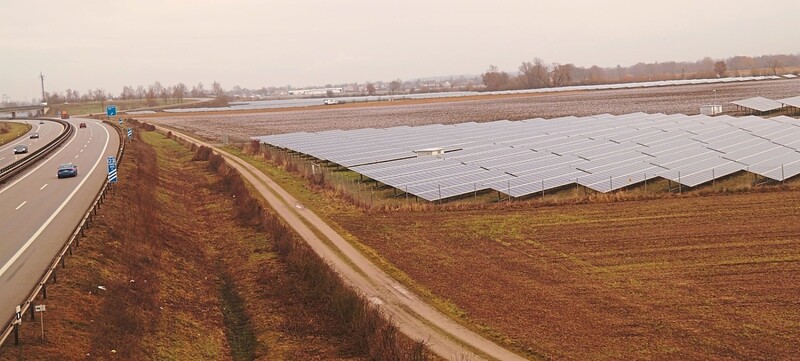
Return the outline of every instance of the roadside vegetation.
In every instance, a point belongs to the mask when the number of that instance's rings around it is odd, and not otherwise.
[[[423,344],[404,339],[383,316],[342,285],[335,274],[295,243],[294,236],[252,198],[243,182],[216,158],[196,152],[142,126],[134,142],[129,143],[119,169],[120,179],[107,198],[86,236],[59,273],[58,282],[48,285],[48,300],[38,300],[48,306],[45,324],[46,342],[42,343],[38,321],[22,323],[19,347],[8,341],[0,351],[0,359],[133,359],[293,360],[320,359],[359,360],[365,359],[428,360]]]
[[[116,106],[118,112],[142,108],[147,108],[167,106],[172,105],[177,103],[159,99],[154,101],[154,105],[149,106],[147,100],[142,100],[134,99],[132,100],[115,100],[69,103],[55,104],[51,104],[47,116],[56,116],[62,111],[66,111],[71,115],[94,114],[101,114],[105,115],[106,109],[105,107],[112,104]]]
[[[18,138],[29,131],[33,127],[29,124],[13,122],[0,122],[0,145],[6,144],[13,140]]]

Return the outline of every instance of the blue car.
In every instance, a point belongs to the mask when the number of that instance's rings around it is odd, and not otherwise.
[[[58,178],[76,177],[77,175],[77,166],[71,163],[67,163],[59,166],[58,171]]]

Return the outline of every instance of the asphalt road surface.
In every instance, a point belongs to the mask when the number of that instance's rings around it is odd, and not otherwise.
[[[14,315],[15,307],[23,302],[38,282],[90,206],[107,176],[107,157],[116,155],[119,144],[119,136],[112,127],[90,119],[68,119],[76,128],[74,135],[45,159],[36,163],[29,169],[0,186],[0,322],[6,322]],[[73,178],[57,179],[57,167],[64,163],[72,163],[78,166],[78,176]],[[62,126],[45,120],[44,131],[57,134]],[[87,128],[77,128],[80,122],[87,123]],[[39,143],[46,143],[42,138]]]
[[[63,128],[60,124],[53,121],[43,121],[44,124],[39,124],[40,120],[16,120],[13,122],[32,124],[32,129],[21,137],[10,142],[0,147],[0,168],[7,166],[17,160],[22,159],[39,148],[43,147],[58,136],[62,132]],[[28,153],[24,154],[14,154],[13,148],[20,144],[28,146]],[[37,133],[41,136],[37,139],[31,139],[30,134]]]

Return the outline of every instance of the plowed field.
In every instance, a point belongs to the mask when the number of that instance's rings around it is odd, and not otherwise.
[[[363,242],[372,247],[423,286],[455,303],[470,319],[508,338],[518,349],[527,349],[546,358],[582,360],[589,359],[793,359],[800,356],[800,213],[798,190],[650,201],[484,211],[460,211],[374,215],[343,214],[335,218]]]
[[[336,129],[380,128],[404,125],[451,124],[470,121],[515,120],[538,118],[553,118],[565,116],[583,116],[606,113],[615,114],[624,114],[636,112],[698,114],[700,105],[715,103],[722,104],[727,112],[735,109],[728,102],[758,96],[780,99],[800,95],[800,80],[777,80],[734,84],[694,85],[639,89],[629,89],[515,96],[483,96],[415,101],[379,102],[375,106],[347,105],[328,108],[274,110],[218,113],[214,114],[202,113],[179,115],[161,113],[135,116],[149,122],[174,127],[191,132],[207,138],[221,140],[225,136],[234,141],[247,140],[250,136],[306,131],[318,131]]]

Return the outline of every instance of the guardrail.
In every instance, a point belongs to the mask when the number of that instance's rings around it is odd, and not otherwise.
[[[79,239],[90,226],[104,200],[109,187],[108,179],[106,178],[101,188],[93,200],[92,204],[81,219],[75,229],[70,235],[59,253],[54,257],[53,261],[50,265],[44,272],[42,277],[21,306],[21,315],[30,312],[30,319],[35,320],[35,311],[32,306],[33,302],[40,292],[45,300],[47,297],[47,282],[52,278],[54,284],[57,280],[57,267],[65,268],[65,257],[72,254],[74,248],[79,246]],[[0,335],[0,346],[2,346],[8,337],[15,332],[15,343],[18,343],[18,325],[13,324],[17,315],[13,315],[5,324],[5,328]],[[121,162],[124,154],[125,143],[122,129],[115,122],[105,121],[104,122],[114,127],[117,131],[120,141],[120,146],[117,153],[118,163]]]
[[[17,175],[30,165],[33,164],[46,156],[66,141],[74,132],[74,127],[69,123],[60,119],[38,118],[33,118],[33,119],[53,121],[57,122],[64,127],[64,131],[52,141],[47,144],[43,147],[31,153],[27,156],[7,166],[0,169],[0,184]]]

